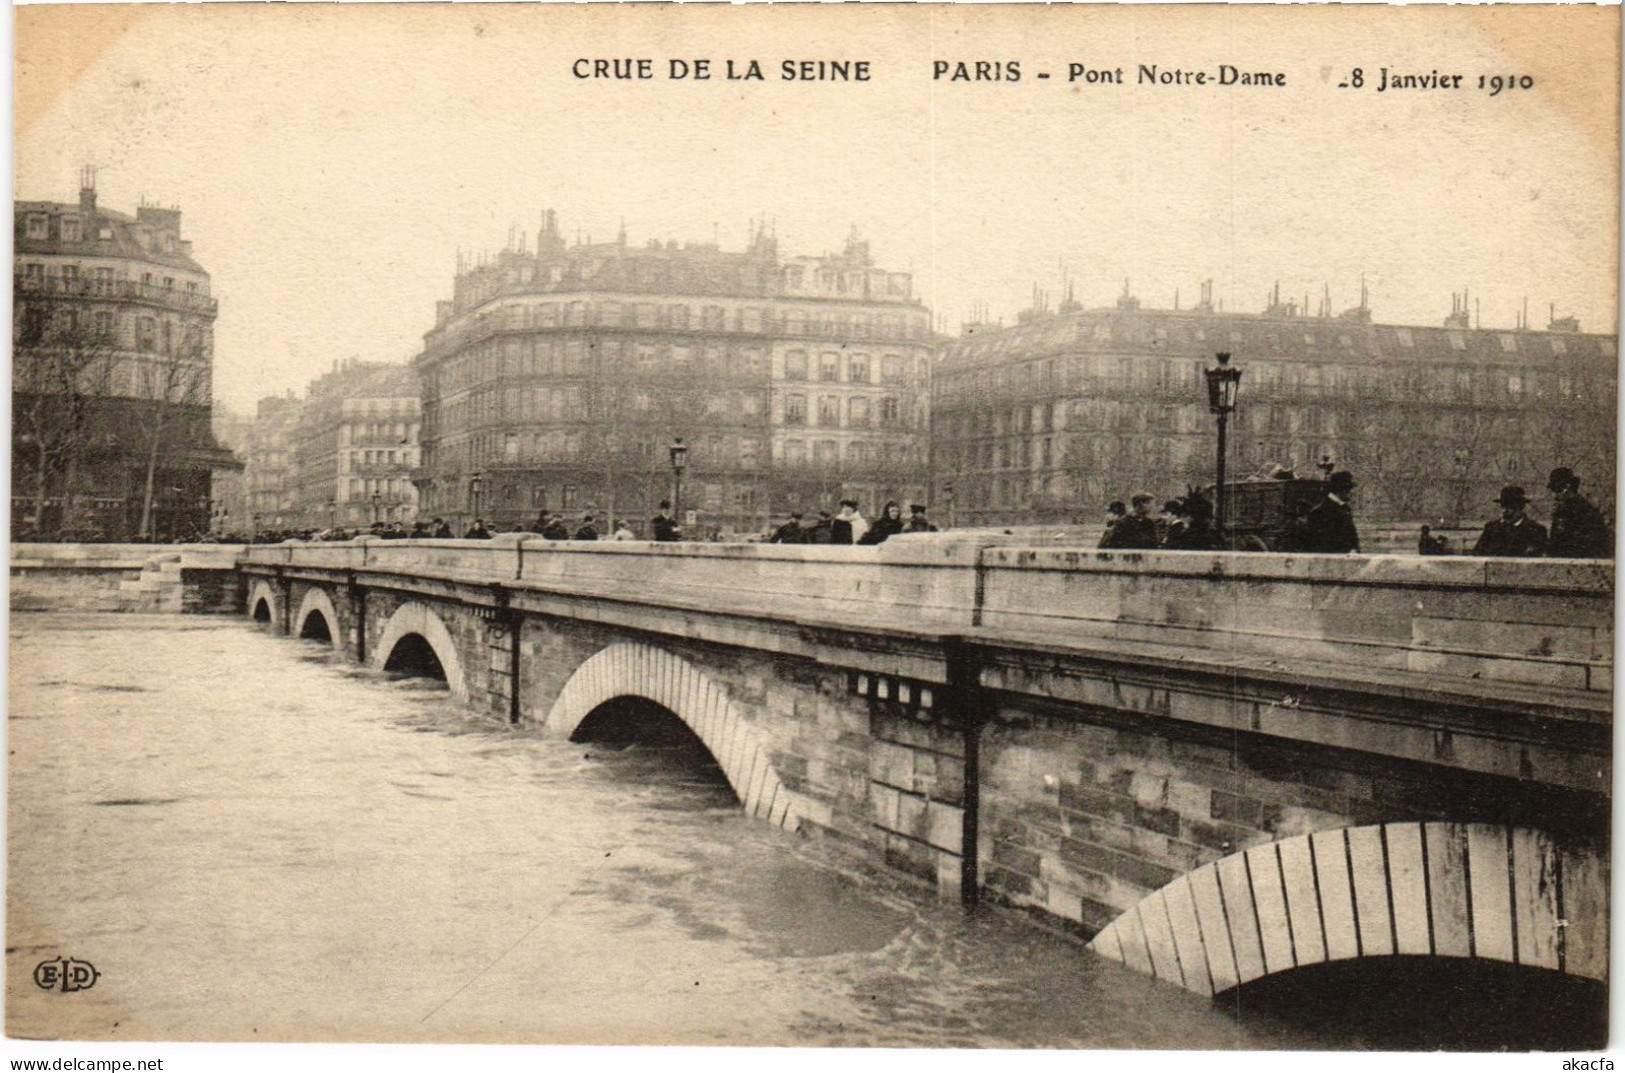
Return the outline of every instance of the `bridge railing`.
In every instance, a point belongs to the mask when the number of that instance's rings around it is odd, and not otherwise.
[[[1178,657],[1265,659],[1289,670],[1329,663],[1381,670],[1592,691],[1612,689],[1613,571],[1612,562],[1185,552],[1106,552],[1074,547],[1000,545],[997,537],[959,539],[943,536],[896,538],[877,548],[730,544],[576,543],[514,537],[485,541],[383,541],[265,546],[248,549],[244,561],[334,570],[377,571],[534,588],[604,598],[866,626],[892,626],[1016,635],[1040,641],[1096,647],[1158,645]]]

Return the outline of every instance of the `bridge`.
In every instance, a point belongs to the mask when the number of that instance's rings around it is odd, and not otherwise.
[[[635,697],[681,721],[708,747],[749,816],[833,842],[933,884],[943,896],[1018,906],[1090,939],[1095,952],[1203,995],[1317,963],[1388,957],[1478,958],[1598,981],[1607,979],[1613,564],[1555,560],[1094,551],[944,535],[897,538],[877,548],[561,542],[507,536],[491,541],[377,541],[249,547],[236,560],[247,613],[287,635],[323,640],[356,662],[443,675],[455,697],[496,717],[569,738],[605,707]]]

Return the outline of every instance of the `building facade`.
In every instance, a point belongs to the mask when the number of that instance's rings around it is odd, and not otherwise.
[[[134,217],[98,206],[92,169],[85,169],[78,203],[14,202],[14,325],[12,422],[12,510],[14,538],[103,540],[172,539],[204,534],[211,529],[211,471],[238,465],[211,435],[213,325],[217,312],[208,276],[181,235],[181,213],[174,209],[140,206]]]
[[[933,470],[939,489],[951,483],[960,524],[999,524],[1098,518],[1107,504],[1143,489],[1162,499],[1214,481],[1217,427],[1208,407],[1202,370],[1223,350],[1243,369],[1237,410],[1229,420],[1228,476],[1237,480],[1281,465],[1307,476],[1324,457],[1356,474],[1358,512],[1363,521],[1473,523],[1494,516],[1498,488],[1517,483],[1538,497],[1551,467],[1572,466],[1590,490],[1611,500],[1614,474],[1617,336],[1581,333],[1573,320],[1554,318],[1545,331],[1470,328],[1464,296],[1444,326],[1376,325],[1363,305],[1340,316],[1304,316],[1295,304],[1272,303],[1263,314],[1217,313],[1206,300],[1191,310],[1150,310],[1126,295],[1115,307],[1028,312],[1012,327],[971,326],[943,349],[933,380]]]
[[[292,440],[300,415],[300,400],[291,393],[263,398],[257,404],[255,417],[246,439],[244,480],[245,492],[246,534],[257,537],[269,533],[283,532],[293,528],[294,516]]]
[[[419,463],[420,405],[417,379],[407,365],[348,361],[311,383],[288,432],[288,456],[292,467],[285,477],[288,528],[317,530],[326,528],[365,529],[375,523],[411,523],[417,516],[417,493],[410,476]]]
[[[759,533],[776,513],[834,507],[842,496],[856,496],[872,513],[884,499],[923,495],[929,363],[933,343],[927,310],[912,294],[911,276],[881,269],[855,235],[838,256],[779,258],[776,240],[759,230],[742,253],[696,244],[566,244],[550,211],[532,252],[522,244],[478,265],[463,265],[416,362],[424,400],[423,466],[417,477],[425,512],[464,523],[478,514],[502,529],[534,519],[539,511],[596,513],[629,519],[637,529],[676,488],[667,445],[680,436],[688,449],[680,506],[700,532]]]

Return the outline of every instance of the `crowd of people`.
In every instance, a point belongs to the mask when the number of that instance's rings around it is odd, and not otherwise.
[[[1205,490],[1189,489],[1184,496],[1164,501],[1159,510],[1151,493],[1140,492],[1109,505],[1099,548],[1122,550],[1243,550],[1340,554],[1362,550],[1351,500],[1357,482],[1348,470],[1334,470],[1325,478],[1319,498],[1285,518],[1266,542],[1259,534],[1231,535],[1228,543],[1216,523],[1214,505]],[[1496,501],[1501,514],[1488,522],[1466,554],[1495,557],[1613,558],[1614,535],[1605,515],[1580,491],[1581,479],[1568,467],[1558,467],[1548,476],[1549,528],[1529,516],[1530,498],[1521,485],[1505,485]],[[905,510],[896,500],[887,501],[877,519],[867,520],[855,499],[842,499],[838,513],[793,511],[760,540],[781,544],[877,545],[900,533],[937,532],[923,504],[913,503]],[[425,521],[376,523],[368,529],[260,530],[253,540],[264,543],[286,540],[344,540],[369,534],[384,539],[490,539],[496,533],[480,518],[459,535],[443,518]],[[627,521],[618,519],[602,527],[595,512],[571,515],[541,511],[534,521],[504,530],[561,541],[642,540]],[[647,525],[647,539],[662,543],[689,539],[667,500]],[[1423,524],[1418,538],[1417,553],[1428,556],[1456,554],[1447,538]]]
[[[839,513],[832,515],[827,511],[820,511],[811,517],[803,512],[790,512],[786,520],[769,536],[769,543],[785,544],[878,545],[893,536],[903,533],[935,532],[939,530],[927,517],[927,506],[916,503],[910,505],[908,519],[903,518],[901,505],[895,500],[886,501],[879,518],[872,522],[864,518],[856,499],[841,500]]]
[[[1528,516],[1529,498],[1520,485],[1505,485],[1497,499],[1501,514],[1487,523],[1467,554],[1491,557],[1548,557],[1601,559],[1614,557],[1614,536],[1605,515],[1580,491],[1580,478],[1568,467],[1553,469],[1547,483],[1550,499],[1550,529]],[[1101,549],[1219,550],[1228,546],[1214,522],[1214,506],[1203,492],[1192,489],[1185,497],[1165,501],[1158,512],[1150,492],[1132,495],[1129,507],[1116,500],[1107,509],[1106,530],[1099,543]],[[1350,501],[1357,482],[1348,470],[1331,471],[1317,501],[1281,520],[1267,544],[1260,534],[1232,535],[1228,545],[1233,550],[1339,554],[1361,551],[1360,538]],[[1448,539],[1423,524],[1419,534],[1417,552],[1424,556],[1453,555]]]

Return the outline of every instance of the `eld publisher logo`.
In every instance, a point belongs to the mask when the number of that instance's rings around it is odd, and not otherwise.
[[[100,974],[89,962],[65,958],[43,960],[36,966],[33,974],[36,985],[43,990],[59,990],[65,993],[87,990],[93,987]]]

